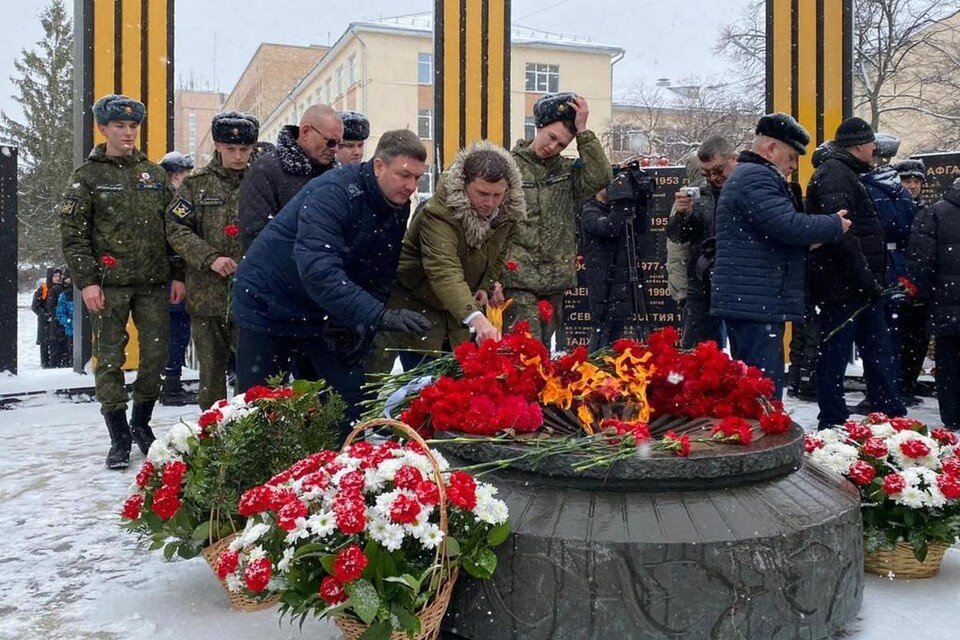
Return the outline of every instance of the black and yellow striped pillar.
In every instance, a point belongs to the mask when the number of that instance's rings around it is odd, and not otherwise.
[[[74,0],[75,46],[74,87],[74,162],[77,167],[85,160],[93,146],[103,140],[96,128],[91,106],[97,98],[110,93],[123,94],[143,102],[146,108],[146,117],[140,128],[140,139],[137,145],[151,161],[158,162],[164,154],[173,148],[174,132],[174,0]],[[74,326],[80,328],[74,343],[74,369],[80,373],[90,356],[90,331],[88,319],[84,317],[82,300],[76,291]],[[131,322],[125,369],[136,368],[139,358],[136,331]]]
[[[852,46],[853,24],[852,0],[766,0],[767,9],[766,22],[766,112],[779,111],[791,114],[810,132],[812,141],[809,150],[831,138],[842,120],[852,115]],[[812,175],[811,152],[801,158],[798,180],[804,187]]]
[[[436,147],[439,155],[435,164],[438,169],[447,166],[454,158],[459,149],[477,140],[486,139],[506,147],[510,139],[510,0],[435,0],[435,89],[434,102]]]
[[[75,107],[83,124],[77,130],[85,134],[75,147],[80,162],[93,145],[103,140],[96,128],[90,107],[97,98],[110,93],[123,94],[143,102],[146,107],[146,117],[141,127],[138,147],[155,163],[173,147],[174,93],[174,0],[75,0],[76,49],[78,92]]]

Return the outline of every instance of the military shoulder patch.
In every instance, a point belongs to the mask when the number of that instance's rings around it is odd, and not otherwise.
[[[72,215],[75,211],[79,200],[75,197],[66,197],[60,206],[60,213],[63,215]]]
[[[168,210],[179,219],[183,219],[193,213],[195,208],[193,203],[183,198],[179,198],[171,204]]]

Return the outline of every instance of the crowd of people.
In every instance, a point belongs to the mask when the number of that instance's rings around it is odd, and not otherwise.
[[[414,210],[411,203],[429,156],[417,134],[404,129],[383,132],[369,160],[362,161],[371,123],[361,114],[314,104],[281,131],[275,145],[259,141],[259,123],[252,115],[226,111],[212,118],[213,158],[201,168],[176,151],[155,164],[134,146],[146,109],[128,96],[104,95],[92,108],[104,140],[75,172],[60,207],[63,253],[90,317],[97,395],[111,439],[107,467],[125,468],[133,442],[145,453],[153,439],[150,422],[156,401],[179,405],[193,400],[180,382],[187,344],[192,340],[201,376],[195,401],[205,410],[228,394],[228,380],[238,394],[279,376],[325,380],[348,401],[344,431],[357,416],[364,374],[390,369],[395,348],[405,369],[466,340],[494,340],[521,319],[544,344],[562,349],[563,295],[576,284],[578,266],[586,267],[592,284],[591,311],[600,321],[592,347],[607,346],[625,333],[637,284],[626,275],[629,249],[623,238],[624,223],[635,212],[611,205],[607,193],[615,174],[596,135],[588,128],[589,104],[575,93],[545,94],[534,106],[536,134],[508,150],[483,140],[463,149],[440,176],[434,195]],[[892,342],[884,327],[905,315],[886,310],[889,279],[910,273],[933,306],[938,345],[957,349],[957,271],[932,258],[951,242],[949,197],[923,217],[901,214],[902,193],[891,209],[898,237],[889,241],[885,209],[868,188],[894,187],[890,167],[871,171],[875,134],[863,121],[845,121],[834,140],[814,153],[817,170],[805,197],[788,180],[810,138],[790,116],[772,113],[760,119],[752,148],[739,154],[720,134],[704,141],[697,153],[703,185],[678,192],[667,228],[670,288],[684,298],[683,347],[728,338],[734,356],[764,370],[780,391],[787,386],[783,350],[784,322],[819,321],[820,334],[794,333],[818,344],[812,351],[822,426],[844,421],[843,372],[853,341],[864,355],[870,406],[898,416],[905,412],[892,362],[906,360],[908,333],[926,322],[900,323],[900,338]],[[140,360],[129,419],[122,370],[129,315],[139,330]],[[49,315],[54,275],[36,307]],[[561,154],[575,140],[578,158]],[[908,166],[895,176],[912,180]]]

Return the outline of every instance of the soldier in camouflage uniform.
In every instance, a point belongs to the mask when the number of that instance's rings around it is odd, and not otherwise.
[[[229,356],[236,344],[236,332],[229,316],[229,292],[233,274],[243,254],[237,220],[239,188],[258,137],[259,123],[252,115],[226,111],[213,117],[212,134],[216,150],[210,163],[188,175],[167,212],[167,236],[170,244],[186,263],[187,307],[192,320],[191,329],[200,369],[198,404],[204,411],[226,395],[226,375]]]
[[[62,251],[84,302],[91,313],[96,392],[112,440],[106,463],[108,468],[128,467],[131,437],[145,455],[154,438],[148,422],[160,393],[161,375],[167,360],[169,322],[166,304],[183,299],[183,286],[168,287],[171,280],[171,265],[166,238],[164,212],[171,196],[168,174],[134,147],[145,109],[142,104],[125,96],[107,95],[92,107],[98,128],[107,141],[95,147],[85,163],[74,172],[60,208]],[[125,326],[131,313],[139,333],[139,368],[133,388],[133,409],[129,424],[126,417],[127,399],[122,368],[129,337]]]
[[[507,261],[516,265],[515,270],[506,270],[502,276],[506,296],[515,301],[506,311],[506,323],[511,325],[520,320],[529,321],[532,335],[539,338],[549,347],[552,334],[560,330],[564,290],[576,285],[575,262],[577,253],[575,208],[609,184],[612,179],[611,166],[596,135],[587,129],[588,106],[585,99],[572,93],[559,93],[542,96],[533,107],[537,133],[532,141],[518,141],[511,153],[522,174],[526,205],[526,217],[518,226]],[[548,301],[554,310],[553,319],[542,318],[537,308],[540,301]],[[576,137],[579,160],[559,155]],[[566,347],[558,342],[557,349]]]

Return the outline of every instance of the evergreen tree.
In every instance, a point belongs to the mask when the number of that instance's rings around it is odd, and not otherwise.
[[[45,34],[33,50],[22,50],[20,58],[14,62],[17,75],[10,77],[19,92],[14,97],[24,109],[23,123],[0,111],[0,139],[19,148],[19,212],[20,254],[22,259],[48,263],[61,262],[58,216],[58,204],[73,169],[72,123],[73,119],[73,44],[72,22],[63,0],[52,0],[39,17]]]

